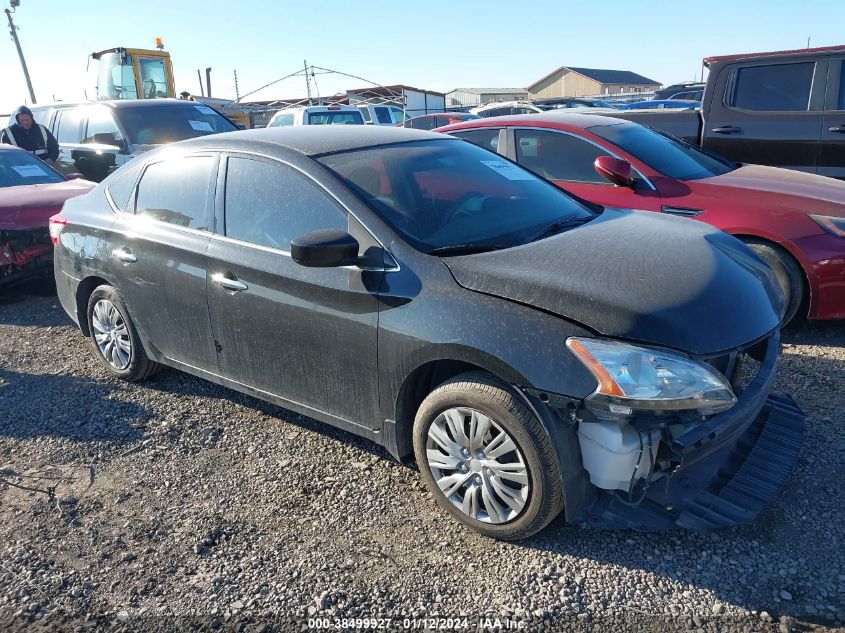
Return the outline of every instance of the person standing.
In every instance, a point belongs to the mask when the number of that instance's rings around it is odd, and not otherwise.
[[[10,144],[26,150],[50,165],[53,166],[59,155],[59,149],[58,142],[49,130],[43,125],[35,123],[31,110],[25,106],[21,106],[14,113],[15,123],[0,132],[0,143]]]

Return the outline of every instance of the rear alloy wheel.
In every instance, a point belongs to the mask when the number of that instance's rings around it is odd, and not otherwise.
[[[438,387],[424,400],[417,414],[414,427],[414,449],[421,474],[440,505],[461,522],[485,535],[507,540],[527,537],[545,527],[562,509],[562,493],[557,460],[553,445],[541,423],[508,386],[484,373],[469,373],[455,378]]]
[[[101,285],[94,290],[89,299],[87,312],[90,337],[97,355],[103,364],[113,375],[128,381],[138,381],[146,379],[159,371],[161,366],[147,357],[136,330],[117,290],[109,285]]]
[[[794,318],[804,302],[805,294],[804,276],[800,268],[793,258],[779,247],[761,240],[748,239],[744,242],[771,267],[785,297],[786,307],[783,323],[784,327]]]

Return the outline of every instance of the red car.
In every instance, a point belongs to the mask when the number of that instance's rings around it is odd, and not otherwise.
[[[708,223],[744,241],[772,266],[787,297],[786,322],[800,311],[811,319],[845,319],[845,182],[807,173],[764,166],[737,164],[660,132],[631,122],[595,115],[552,112],[540,114],[492,118],[452,125],[434,130],[457,136],[505,156],[572,193],[600,205],[640,209],[692,217]],[[655,267],[659,266],[659,255],[655,253]]]
[[[29,276],[46,273],[52,270],[52,246],[48,226],[49,217],[59,212],[67,199],[88,192],[96,184],[85,180],[68,178],[26,151],[9,145],[0,145],[0,286],[24,279]]]

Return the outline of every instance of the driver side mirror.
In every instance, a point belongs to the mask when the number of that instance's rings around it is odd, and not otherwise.
[[[125,149],[126,145],[125,141],[122,139],[118,139],[113,132],[107,132],[103,133],[95,133],[92,138],[92,142],[95,144],[107,145],[117,147],[120,149]]]
[[[338,229],[322,229],[307,234],[291,241],[291,257],[297,264],[308,267],[338,267],[357,264],[359,260],[358,254],[359,244],[357,240],[346,232]]]
[[[635,183],[635,179],[632,175],[632,165],[627,161],[609,156],[600,156],[595,159],[594,166],[595,170],[601,175],[615,185],[623,187],[633,187]]]

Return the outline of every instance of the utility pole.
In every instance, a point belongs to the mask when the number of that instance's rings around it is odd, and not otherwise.
[[[309,78],[308,71],[307,60],[303,60],[304,67],[306,83],[308,102],[308,106],[312,105],[310,80]]]
[[[236,103],[240,102],[239,88],[238,83],[237,70],[236,72],[236,68],[233,72],[234,72],[234,84],[236,95]]]
[[[16,47],[20,60],[32,104],[36,104],[36,100],[33,89],[30,77],[23,53],[16,33],[17,27],[14,25],[11,13],[13,12],[8,9],[4,9],[8,19],[10,33]],[[11,0],[12,10],[19,5],[19,0]]]

